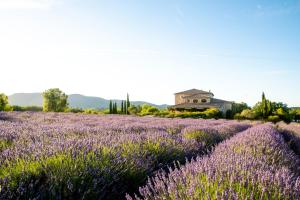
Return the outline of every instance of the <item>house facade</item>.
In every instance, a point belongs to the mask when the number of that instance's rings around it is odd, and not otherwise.
[[[232,106],[233,102],[223,100],[214,98],[214,94],[210,91],[209,92],[201,90],[196,89],[192,89],[186,91],[175,93],[175,105],[170,107],[169,109],[174,110],[204,110],[208,108],[216,108],[223,112],[224,114],[227,111],[232,109]]]

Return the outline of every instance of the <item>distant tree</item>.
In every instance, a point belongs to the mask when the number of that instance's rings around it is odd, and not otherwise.
[[[124,103],[122,99],[121,104],[121,113],[124,114]]]
[[[126,105],[128,109],[129,108],[131,104],[129,98],[129,94],[127,92],[127,100],[126,103],[127,101]]]
[[[114,106],[114,114],[115,114],[119,113],[117,112],[118,108],[117,107],[117,103],[115,101]]]
[[[272,113],[272,102],[266,99],[264,92],[262,94],[261,110],[261,111],[263,119],[267,119],[269,115],[273,114]]]
[[[0,111],[4,111],[8,105],[8,98],[5,94],[1,93],[3,94],[0,94]]]
[[[124,114],[128,114],[129,113],[128,110],[126,101],[124,101]]]
[[[246,109],[250,109],[250,108],[246,103],[242,102],[243,103],[233,103],[232,105],[232,109],[227,111],[226,113],[226,117],[227,119],[231,119],[234,118],[235,115],[242,112],[242,111]]]
[[[281,108],[281,110],[282,108],[284,112],[289,112],[290,109],[288,108],[287,104],[285,104],[281,102],[272,102],[272,112],[276,111]]]
[[[115,114],[115,105],[113,101],[112,104],[112,114]]]
[[[68,101],[68,96],[59,89],[57,88],[51,88],[53,89],[49,89],[44,92],[43,93],[43,111],[48,112],[62,112],[66,110],[68,105],[67,99]]]
[[[291,122],[293,119],[293,115],[290,114],[289,110],[285,110],[285,109],[281,107],[282,108],[278,108],[272,113],[275,114],[277,116],[278,116],[279,119],[284,121],[287,122]]]
[[[295,121],[299,122],[300,120],[300,109],[298,109],[295,111],[294,120]]]
[[[129,114],[129,111],[128,110],[131,104],[129,99],[129,95],[127,92],[127,97],[125,102],[125,106],[126,110],[125,114]]]
[[[109,106],[109,114],[112,114],[113,112],[113,108],[112,101],[110,99]]]
[[[142,107],[138,105],[139,106],[131,105],[128,109],[128,113],[131,114],[135,115],[140,113],[142,111]]]

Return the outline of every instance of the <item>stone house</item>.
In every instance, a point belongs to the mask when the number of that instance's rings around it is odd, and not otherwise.
[[[201,90],[196,89],[192,89],[186,91],[175,93],[175,105],[170,107],[168,109],[181,111],[182,110],[204,110],[208,108],[216,108],[220,110],[221,112],[226,113],[226,111],[231,110],[233,102],[223,100],[214,98],[214,94],[210,91],[209,92]]]

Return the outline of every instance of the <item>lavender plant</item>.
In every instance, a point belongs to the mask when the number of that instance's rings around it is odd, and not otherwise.
[[[148,180],[147,184],[139,189],[139,193],[133,196],[127,195],[127,200],[138,199],[183,199],[282,199],[300,199],[299,159],[288,146],[278,131],[270,125],[259,125],[245,131],[218,145],[210,156],[198,157],[180,168],[178,165],[175,169],[171,169],[159,172],[156,176]]]
[[[171,119],[109,115],[104,116],[61,113],[53,113],[14,112],[5,114],[7,120],[0,120],[0,199],[123,199],[126,192],[132,193],[137,191],[139,185],[145,184],[148,176],[152,176],[158,169],[164,169],[174,161],[185,162],[185,158],[191,158],[204,152],[219,142],[251,126],[247,123],[240,123],[235,121],[217,120]],[[196,131],[206,133],[200,138],[186,137]]]

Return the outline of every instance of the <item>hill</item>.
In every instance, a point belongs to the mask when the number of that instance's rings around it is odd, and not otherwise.
[[[85,109],[89,108],[98,109],[105,109],[109,107],[109,100],[99,97],[86,96],[79,94],[71,94],[68,99],[69,105],[70,107],[75,108],[80,108]],[[40,93],[15,93],[15,94],[8,96],[10,105],[29,106],[42,106],[42,94]],[[165,105],[158,105],[143,101],[132,101],[130,102],[134,105],[138,105],[147,104],[155,106],[161,109],[165,108],[169,105],[163,104]],[[118,105],[120,105],[122,100],[115,99],[113,101],[117,102]]]

